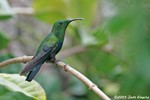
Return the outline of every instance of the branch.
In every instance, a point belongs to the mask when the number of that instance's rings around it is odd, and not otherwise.
[[[56,62],[57,66],[58,66],[65,70],[66,71],[67,71],[76,77],[80,80],[86,85],[88,86],[90,90],[91,90],[104,100],[109,100],[111,99],[96,86],[98,85],[96,85],[92,82],[86,77],[82,74],[68,65],[60,61],[58,61]],[[32,56],[22,56],[24,57],[19,57],[10,59],[0,63],[0,68],[6,66],[10,64],[17,63],[19,63],[24,62],[22,63],[28,62],[34,57]]]

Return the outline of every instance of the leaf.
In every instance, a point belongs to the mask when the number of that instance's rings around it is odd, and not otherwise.
[[[45,92],[44,91],[40,85],[35,81],[34,80],[31,82],[29,82],[25,81],[25,77],[23,76],[21,76],[17,74],[2,74],[4,73],[0,74],[0,85],[1,85],[5,88],[9,90],[11,92],[15,94],[16,92],[20,92],[29,97],[31,97],[35,99],[42,100],[46,100]],[[10,94],[9,92],[7,96],[11,97],[10,96]],[[20,95],[20,94],[21,93],[17,94]]]
[[[11,91],[2,85],[0,85],[0,99],[3,100],[21,100],[23,97],[23,100],[33,100],[34,98],[26,96],[26,95],[22,93],[17,91],[18,92],[15,92]]]
[[[10,6],[9,5],[7,0],[0,0],[0,20],[8,19],[8,18],[12,17],[12,13],[13,14]]]
[[[2,49],[6,47],[7,46],[9,42],[9,38],[5,35],[3,34],[5,33],[0,32],[0,49]]]

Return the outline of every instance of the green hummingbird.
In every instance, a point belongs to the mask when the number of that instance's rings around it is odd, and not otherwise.
[[[51,31],[50,34],[49,33],[47,37],[45,37],[45,38],[41,43],[34,57],[33,58],[25,67],[21,72],[20,75],[23,75],[29,72],[29,74],[27,76],[26,81],[30,82],[33,79],[40,69],[42,65],[45,61],[55,62],[55,57],[57,53],[61,50],[63,43],[66,29],[70,22],[78,20],[82,20],[84,18],[73,18],[75,19],[63,20],[62,20],[55,22]]]

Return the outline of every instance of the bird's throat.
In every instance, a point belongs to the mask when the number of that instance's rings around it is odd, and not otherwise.
[[[56,37],[61,41],[63,41],[65,36],[65,30],[63,31],[59,31],[56,33]]]

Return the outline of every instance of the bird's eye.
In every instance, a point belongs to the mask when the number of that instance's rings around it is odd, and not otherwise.
[[[61,25],[64,23],[60,22],[58,23]]]

